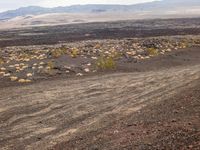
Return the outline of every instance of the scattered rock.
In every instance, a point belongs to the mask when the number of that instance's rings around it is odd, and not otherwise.
[[[2,67],[3,68],[0,68],[1,71],[6,71],[6,68]]]
[[[89,68],[85,68],[84,70],[86,73],[90,72],[90,69]]]
[[[83,74],[81,73],[77,73],[76,76],[83,76]]]
[[[12,76],[10,77],[11,81],[17,81],[18,79],[18,77]]]
[[[31,73],[27,73],[26,77],[27,76],[28,77],[32,77],[34,75]]]
[[[11,76],[11,74],[9,73],[7,73],[2,76],[7,77]]]

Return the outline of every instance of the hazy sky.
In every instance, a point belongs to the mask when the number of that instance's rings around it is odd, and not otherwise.
[[[154,0],[0,0],[0,10],[1,12],[6,10],[15,9],[16,9],[20,7],[27,6],[37,6],[48,7],[65,6],[77,4],[134,4],[136,3],[149,2]]]

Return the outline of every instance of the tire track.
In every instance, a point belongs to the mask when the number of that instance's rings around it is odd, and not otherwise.
[[[88,77],[84,79],[79,79],[52,81],[44,81],[44,82],[28,86],[17,88],[13,87],[2,89],[0,89],[1,96],[0,101],[0,145],[1,149],[46,149],[60,142],[69,140],[73,137],[82,133],[94,130],[99,130],[110,123],[114,119],[118,119],[141,109],[147,105],[168,98],[177,92],[189,86],[194,81],[200,77],[200,65],[195,65],[197,66],[179,67],[151,72],[131,73],[119,73],[100,76]]]

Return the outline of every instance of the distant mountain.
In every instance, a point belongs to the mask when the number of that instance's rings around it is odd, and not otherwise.
[[[159,0],[161,1],[156,1],[132,5],[83,5],[76,5],[63,7],[47,8],[40,7],[36,6],[24,7],[14,10],[7,11],[2,13],[0,13],[0,20],[2,20],[14,18],[19,16],[36,15],[46,14],[53,13],[92,13],[111,12],[135,12],[154,11],[164,11],[175,10],[179,8],[186,9],[188,9],[192,7],[200,6],[200,0]]]

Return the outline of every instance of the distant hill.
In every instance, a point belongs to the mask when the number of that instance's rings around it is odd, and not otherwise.
[[[159,11],[159,10],[163,12],[166,11],[174,11],[180,8],[186,10],[192,8],[190,7],[195,7],[199,6],[200,8],[200,0],[163,0],[159,1],[156,1],[132,5],[92,5],[76,5],[63,7],[47,8],[40,7],[36,6],[23,7],[15,10],[11,10],[4,12],[0,13],[0,20],[2,20],[14,18],[19,16],[36,15],[46,14],[53,13],[93,13],[112,12],[135,12],[154,11]]]

